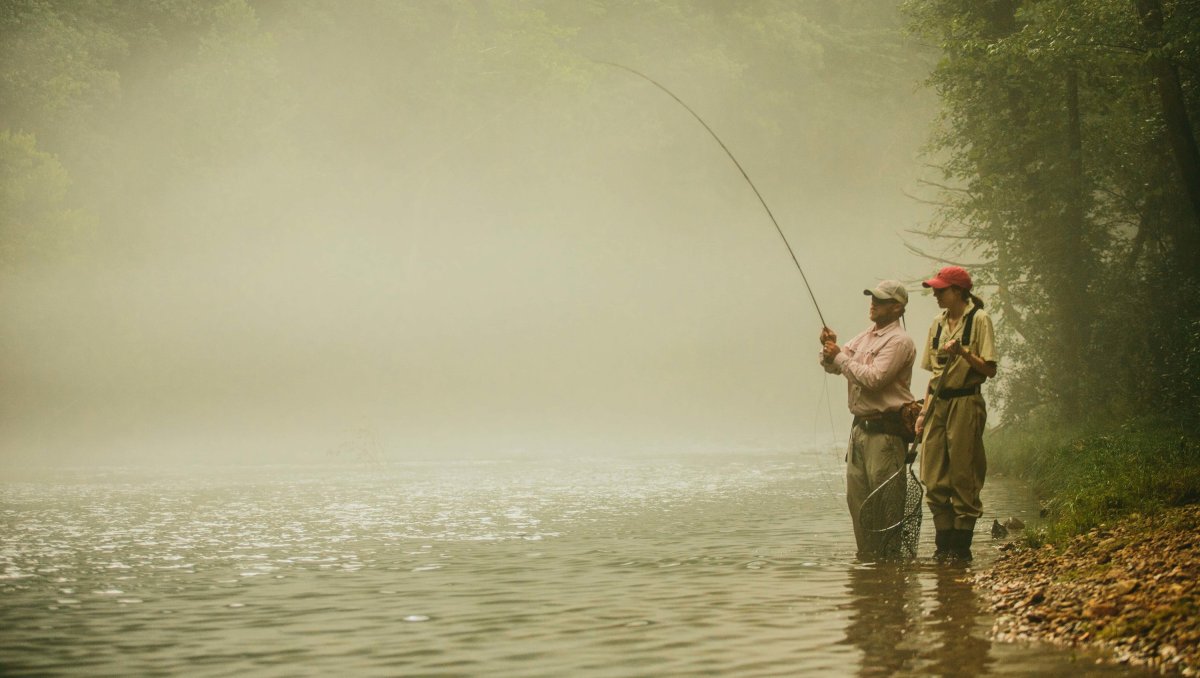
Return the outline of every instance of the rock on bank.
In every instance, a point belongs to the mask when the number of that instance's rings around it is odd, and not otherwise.
[[[1114,661],[1153,666],[1171,674],[1200,675],[1200,588],[1196,582],[1200,573],[1200,505],[1191,505],[1148,516],[1135,515],[1074,538],[1064,547],[1045,546],[1037,549],[1013,543],[1002,548],[1003,553],[991,569],[975,575],[979,590],[989,599],[997,621],[993,633],[999,640],[1038,640],[1064,645],[1085,645],[1106,649]]]

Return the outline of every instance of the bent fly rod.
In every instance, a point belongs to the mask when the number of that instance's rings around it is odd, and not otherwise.
[[[823,327],[827,327],[812,289],[794,251],[766,202],[740,163],[726,145],[715,132],[692,108],[665,86],[646,75],[630,67],[611,62],[593,60],[597,63],[617,68],[637,76],[653,84],[672,98],[691,114],[709,133],[725,152],[749,185],[758,199],[785,245],[794,263],[800,274],[816,310]]]

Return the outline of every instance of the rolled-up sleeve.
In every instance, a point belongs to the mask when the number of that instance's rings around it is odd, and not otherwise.
[[[993,324],[989,316],[984,311],[978,311],[975,316],[973,333],[971,337],[971,342],[973,349],[982,360],[993,363],[998,362]]]

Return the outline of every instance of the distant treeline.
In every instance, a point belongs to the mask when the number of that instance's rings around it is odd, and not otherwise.
[[[428,184],[441,148],[506,111],[514,106],[588,137],[592,119],[555,117],[555,97],[588,91],[604,74],[591,57],[646,66],[665,82],[707,84],[682,92],[703,111],[728,110],[743,131],[737,146],[777,164],[755,167],[757,177],[786,177],[799,201],[814,178],[835,170],[851,177],[861,148],[897,155],[883,171],[908,172],[911,159],[894,137],[911,133],[913,90],[941,51],[929,80],[944,106],[928,155],[945,174],[928,182],[939,216],[930,228],[938,257],[970,266],[998,318],[1005,363],[998,387],[1012,419],[1044,410],[1076,419],[1153,412],[1195,420],[1200,406],[1200,178],[1194,122],[1200,110],[1200,0],[907,0],[768,0],[733,3],[681,0],[615,2],[462,0],[433,2],[294,0],[88,0],[8,0],[0,7],[0,272],[35,263],[86,259],[98,250],[135,257],[165,224],[159,200],[256,157],[320,171],[396,172],[396,186],[416,177]],[[664,123],[642,103],[612,101],[630,127],[657,129]],[[631,165],[659,150],[632,142],[612,153]],[[838,156],[845,167],[820,166],[807,158]],[[687,172],[728,171],[728,167],[696,162]]]
[[[1042,411],[1069,424],[1151,413],[1194,423],[1200,412],[1200,164],[1195,127],[1200,108],[1200,2],[1193,0],[911,0],[904,4],[916,33],[938,44],[943,55],[929,80],[943,102],[943,114],[931,145],[945,176],[938,182],[939,217],[929,230],[944,246],[943,257],[961,259],[991,288],[989,300],[1000,316],[1006,362],[1000,385],[1007,415],[1016,419]]]
[[[574,126],[583,141],[593,134],[596,120],[563,113],[562,97],[580,99],[599,82],[630,81],[591,59],[618,61],[647,70],[675,86],[703,111],[730,111],[742,129],[754,130],[740,145],[770,150],[778,165],[758,168],[759,176],[787,176],[804,191],[805,175],[831,172],[808,159],[838,154],[815,148],[835,144],[874,149],[873,160],[899,148],[889,137],[919,133],[897,121],[911,115],[913,93],[932,59],[932,50],[914,49],[897,4],[867,0],[822,0],[744,4],[675,0],[619,2],[461,0],[336,2],[329,0],[88,0],[9,0],[0,4],[0,159],[6,203],[0,219],[0,267],[97,246],[137,248],[167,220],[151,213],[158,197],[256,158],[269,158],[279,165],[397,175],[397,183],[430,182],[437,161],[466,137],[512,137],[507,121],[543,118],[542,126]],[[604,114],[639,132],[663,127],[655,97],[609,102]],[[622,151],[630,165],[658,150],[634,144]],[[710,150],[692,128],[680,125],[690,146]],[[729,172],[726,166],[693,162],[696,171]],[[519,163],[538,167],[531,148]]]

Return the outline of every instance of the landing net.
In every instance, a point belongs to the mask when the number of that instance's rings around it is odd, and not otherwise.
[[[869,494],[860,509],[859,518],[861,528],[872,556],[882,559],[911,559],[916,557],[922,519],[922,501],[924,489],[910,464],[900,469]]]

